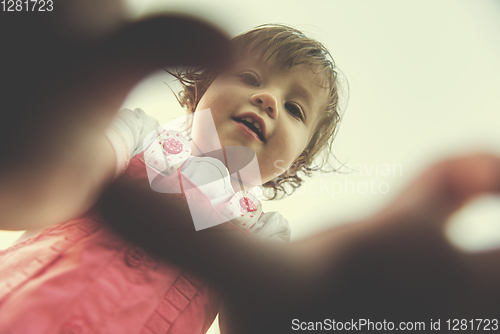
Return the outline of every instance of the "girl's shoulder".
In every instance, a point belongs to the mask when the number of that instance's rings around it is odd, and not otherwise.
[[[291,236],[291,232],[288,221],[278,212],[268,212],[262,214],[254,225],[251,229],[251,233],[261,238],[274,241],[289,242]]]

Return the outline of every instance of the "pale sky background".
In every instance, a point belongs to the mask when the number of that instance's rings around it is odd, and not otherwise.
[[[333,225],[353,221],[368,216],[385,205],[412,179],[432,163],[449,156],[479,150],[500,153],[500,1],[490,0],[388,0],[282,1],[186,0],[178,1],[156,0],[127,0],[130,16],[138,17],[159,11],[174,10],[203,18],[234,36],[263,23],[281,23],[290,25],[323,42],[330,51],[349,84],[349,98],[334,146],[334,152],[338,160],[354,168],[361,167],[357,173],[322,175],[308,180],[304,189],[284,200],[264,203],[264,211],[279,211],[290,221],[293,239],[301,238]],[[500,197],[489,197],[475,202],[454,219],[449,230],[455,242],[468,249],[478,249],[500,244]],[[169,76],[159,71],[138,85],[122,106],[130,108],[140,107],[162,123],[184,114],[164,81],[168,82],[174,90],[178,88]],[[0,232],[0,247],[5,247],[18,234]],[[347,87],[343,78],[345,101]],[[211,333],[219,332],[214,328]]]

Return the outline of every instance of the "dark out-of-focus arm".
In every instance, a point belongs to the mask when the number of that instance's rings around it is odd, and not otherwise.
[[[104,134],[90,136],[88,141],[75,142],[74,150],[68,150],[64,160],[56,161],[52,164],[46,164],[39,167],[31,166],[25,168],[19,167],[7,173],[0,174],[2,189],[0,193],[0,228],[8,230],[25,230],[42,228],[51,224],[66,221],[84,213],[94,205],[103,190],[112,180],[114,174],[116,158],[113,149]]]
[[[145,248],[172,262],[176,263],[201,275],[232,295],[245,292],[240,288],[248,283],[258,286],[263,295],[272,292],[287,298],[292,290],[304,281],[309,281],[314,270],[314,263],[306,262],[306,254],[301,254],[300,244],[289,245],[281,243],[264,241],[239,233],[227,223],[199,231],[195,231],[186,199],[182,195],[157,193],[151,189],[147,180],[126,180],[122,178],[116,181],[106,190],[98,203],[98,207],[110,225],[126,237]],[[278,286],[277,281],[281,282]]]
[[[486,192],[500,192],[500,159],[495,156],[480,154],[442,162],[431,168],[414,182],[388,206],[376,215],[356,224],[345,225],[290,244],[279,244],[256,240],[219,226],[196,232],[191,221],[189,209],[184,200],[176,195],[156,193],[150,189],[147,179],[144,183],[125,181],[115,182],[104,194],[99,204],[109,223],[128,238],[166,259],[202,275],[220,289],[225,299],[226,328],[229,333],[289,333],[292,319],[296,317],[318,321],[333,317],[345,321],[360,318],[382,320],[389,317],[394,321],[419,321],[442,317],[476,318],[481,316],[495,318],[500,291],[498,284],[500,273],[497,269],[500,253],[496,251],[474,255],[465,254],[453,248],[446,240],[442,228],[448,217],[473,196]]]

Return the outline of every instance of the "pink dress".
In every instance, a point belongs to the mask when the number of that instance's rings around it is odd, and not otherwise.
[[[205,333],[211,325],[218,311],[219,297],[206,282],[178,267],[158,260],[148,254],[142,249],[131,244],[109,230],[101,221],[100,215],[90,212],[82,218],[47,228],[37,236],[26,240],[0,253],[0,333],[5,334],[103,333],[110,334],[139,333],[143,334],[162,333]],[[131,162],[123,177],[133,177],[148,182],[144,163],[137,155]],[[238,233],[244,231],[230,223],[225,224]]]

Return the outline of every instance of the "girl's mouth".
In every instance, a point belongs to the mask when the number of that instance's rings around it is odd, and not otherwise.
[[[234,120],[243,128],[243,130],[250,132],[257,139],[262,142],[266,141],[265,140],[263,135],[256,125],[254,125],[251,121],[244,119],[239,119],[235,118]]]

